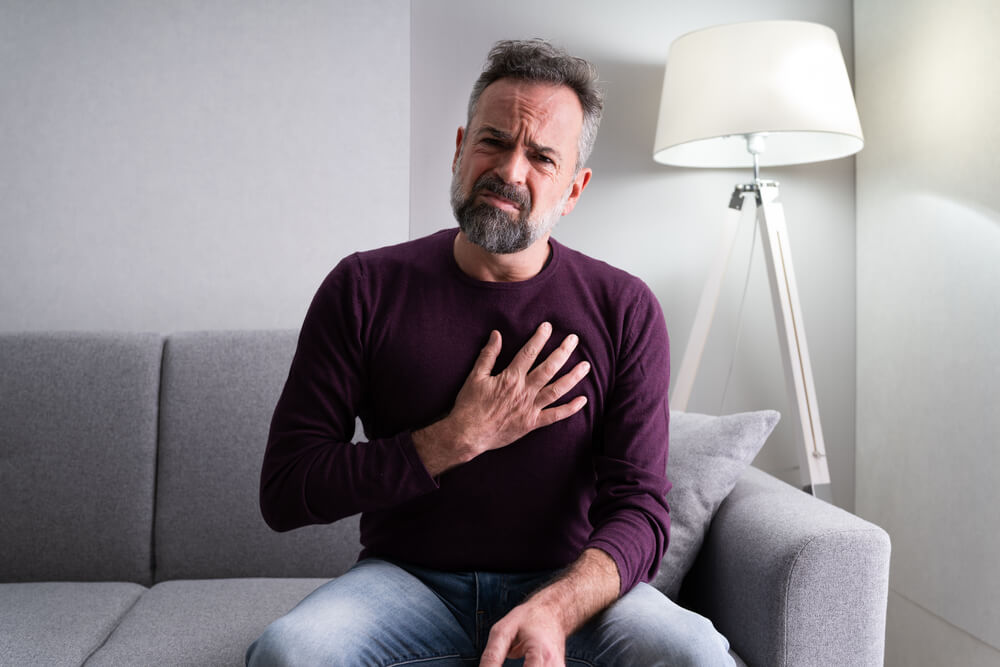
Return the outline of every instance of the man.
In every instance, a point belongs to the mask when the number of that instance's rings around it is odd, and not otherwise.
[[[668,345],[661,310],[648,288],[635,277],[574,252],[549,237],[555,222],[574,208],[592,176],[586,165],[600,119],[602,100],[593,66],[538,41],[497,43],[471,95],[466,126],[457,131],[451,200],[460,229],[345,258],[322,284],[305,319],[292,369],[274,415],[261,481],[261,509],[268,524],[281,531],[360,513],[363,551],[353,570],[320,588],[267,630],[248,652],[248,664],[357,665],[499,665],[510,657],[529,665],[731,664],[727,643],[705,619],[679,608],[645,582],[655,574],[667,542],[669,515],[666,503]],[[368,443],[350,444],[356,414],[363,422]]]

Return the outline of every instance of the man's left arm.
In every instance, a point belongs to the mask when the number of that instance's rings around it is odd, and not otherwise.
[[[591,618],[617,599],[620,589],[620,580],[615,562],[609,555],[598,549],[586,549],[578,560],[561,576],[531,596],[493,626],[480,663],[481,667],[500,667],[506,658],[525,658],[524,667],[546,667],[552,665],[565,666],[565,639]]]
[[[670,484],[667,478],[667,459],[669,435],[669,346],[663,314],[652,292],[640,283],[641,288],[628,299],[622,329],[625,333],[616,361],[613,389],[604,402],[600,445],[593,458],[596,478],[596,494],[589,508],[589,520],[593,528],[585,548],[597,548],[608,554],[616,563],[621,582],[620,595],[624,595],[640,582],[654,578],[668,543],[670,518],[666,497]]]

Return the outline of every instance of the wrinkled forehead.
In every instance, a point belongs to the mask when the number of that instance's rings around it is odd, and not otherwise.
[[[572,89],[563,85],[507,79],[500,79],[487,87],[481,95],[468,130],[473,133],[485,125],[515,135],[530,134],[534,140],[545,139],[549,142],[575,146],[582,130],[583,120],[583,111],[578,97]]]

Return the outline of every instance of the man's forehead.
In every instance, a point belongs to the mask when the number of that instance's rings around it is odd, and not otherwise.
[[[541,123],[552,125],[568,130],[578,130],[582,127],[583,117],[582,107],[576,94],[572,89],[565,85],[527,81],[505,78],[492,83],[483,91],[476,108],[476,112],[472,120],[472,126],[484,123],[494,126],[499,122],[506,120],[518,121],[522,117]]]

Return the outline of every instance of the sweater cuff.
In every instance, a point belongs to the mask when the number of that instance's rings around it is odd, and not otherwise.
[[[414,478],[418,485],[421,492],[426,493],[440,489],[438,481],[431,476],[424,465],[417,451],[410,432],[404,432],[395,437],[402,454],[407,461]]]
[[[637,534],[636,527],[626,520],[617,520],[605,524],[595,531],[584,548],[597,548],[607,553],[617,565],[620,578],[620,596],[625,595],[641,581],[649,581],[650,571],[657,567],[660,559],[658,555],[654,556],[651,565],[649,550],[644,543],[644,535]]]

